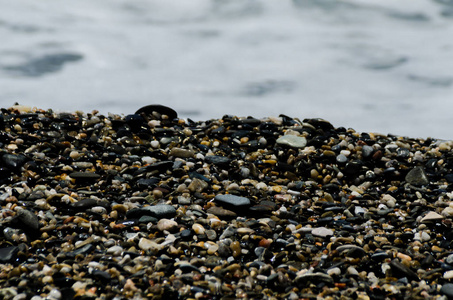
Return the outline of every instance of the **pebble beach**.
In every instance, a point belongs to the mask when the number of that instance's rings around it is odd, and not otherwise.
[[[336,127],[327,120],[283,115],[261,118],[230,115],[203,121],[179,118],[176,110],[158,104],[145,106],[128,115],[75,112],[57,112],[17,105],[0,110],[0,298],[17,300],[102,299],[374,299],[453,299],[453,191],[453,141],[416,138],[357,132],[352,128]]]

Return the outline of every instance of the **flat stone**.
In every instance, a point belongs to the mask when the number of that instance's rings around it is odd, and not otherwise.
[[[157,226],[158,230],[162,231],[166,230],[167,231],[174,231],[177,229],[178,225],[178,224],[176,221],[168,219],[163,218],[158,221]]]
[[[389,264],[395,277],[406,277],[410,280],[416,280],[416,281],[420,280],[417,274],[409,268],[401,263],[396,259],[394,259]]]
[[[230,207],[245,207],[250,205],[251,203],[249,199],[245,197],[243,197],[232,195],[226,194],[224,195],[219,195],[215,196],[214,201],[220,205]]]
[[[419,167],[416,167],[407,173],[405,180],[410,184],[420,186],[429,184],[429,181],[427,176],[423,168]]]
[[[312,235],[325,238],[326,237],[335,235],[333,234],[335,233],[331,230],[327,228],[323,227],[317,227],[319,228],[314,228],[311,233],[312,233]]]
[[[30,231],[35,232],[39,230],[39,221],[37,216],[32,212],[28,210],[25,209],[21,210],[17,213],[17,221],[20,227],[26,231]]]
[[[445,283],[440,290],[440,293],[448,297],[448,299],[453,299],[453,283]]]
[[[294,148],[303,148],[306,146],[307,142],[306,138],[304,137],[297,136],[293,135],[285,135],[277,139],[277,144]]]
[[[436,212],[430,211],[428,214],[423,217],[420,221],[420,223],[430,223],[436,221],[440,221],[445,218],[444,217]]]
[[[19,249],[17,246],[12,246],[10,247],[0,248],[0,262],[4,263],[8,263],[14,261]]]
[[[73,203],[72,202],[72,207],[76,208],[77,209],[84,210],[90,208],[91,208],[97,205],[97,201],[95,199],[91,198],[85,198]]]
[[[192,150],[184,149],[176,147],[175,147],[170,150],[169,156],[172,156],[180,158],[190,158],[194,157],[194,153]]]
[[[139,241],[138,245],[140,249],[145,250],[145,251],[148,250],[157,252],[163,248],[163,246],[149,239],[145,238],[141,238]]]
[[[227,157],[223,156],[211,155],[209,155],[204,158],[204,160],[205,162],[216,165],[226,165],[230,163],[231,159]]]
[[[158,205],[142,207],[143,208],[137,208],[129,210],[126,214],[127,218],[141,218],[141,217],[146,215],[154,217],[158,219],[167,218],[171,218],[175,216],[176,214],[176,210],[173,206],[165,204],[158,204]]]
[[[362,257],[367,254],[365,250],[362,248],[358,246],[354,245],[343,245],[336,248],[336,250],[340,253],[347,251],[346,255],[349,257],[353,257],[358,258]]]
[[[226,219],[234,218],[238,215],[236,213],[230,210],[225,209],[221,207],[213,206],[208,209],[207,212],[208,213],[218,216],[219,218]]]

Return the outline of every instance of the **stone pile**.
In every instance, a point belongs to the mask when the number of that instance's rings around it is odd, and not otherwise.
[[[356,132],[342,127],[336,128],[323,119],[298,119],[283,115],[261,119],[231,116],[199,122],[180,119],[174,110],[160,105],[147,106],[128,116],[95,113],[56,113],[51,110],[31,109],[17,105],[0,112],[0,297],[8,299],[251,299],[453,299],[453,191],[453,142]]]

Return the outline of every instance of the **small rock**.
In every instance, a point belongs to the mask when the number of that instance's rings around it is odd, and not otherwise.
[[[303,148],[306,146],[307,142],[306,138],[304,137],[297,136],[293,135],[285,135],[277,139],[277,144],[287,146],[294,148]]]
[[[448,299],[453,299],[453,283],[445,283],[447,284],[443,284],[442,288],[440,289],[440,293],[448,297]]]
[[[420,221],[420,223],[429,223],[437,221],[440,221],[445,218],[444,217],[436,212],[431,211],[423,217]]]
[[[416,281],[420,280],[417,274],[409,268],[401,263],[396,259],[394,259],[389,264],[395,277],[406,277],[410,280],[416,280]]]
[[[229,219],[234,218],[238,215],[236,213],[230,210],[225,209],[220,207],[215,206],[208,208],[207,213],[209,213],[215,215],[222,219]]]
[[[220,166],[224,165],[228,165],[230,162],[232,160],[227,157],[214,155],[209,155],[204,158],[204,161],[210,164],[218,165]]]
[[[194,157],[194,153],[192,150],[184,149],[176,147],[175,147],[171,149],[169,153],[169,156],[172,156],[182,158],[190,158]]]
[[[333,236],[334,234],[334,232],[330,229],[323,227],[317,227],[319,228],[314,228],[312,231],[312,235],[321,237],[325,238],[329,236]]]
[[[427,176],[423,168],[419,167],[417,167],[408,172],[405,178],[406,182],[407,182],[413,185],[418,185],[418,186],[430,184]]]
[[[251,203],[249,199],[245,197],[243,197],[232,195],[227,194],[225,195],[219,195],[215,196],[214,201],[219,204],[222,205],[229,207],[236,207],[234,208],[249,206]]]
[[[17,254],[19,250],[19,247],[15,246],[11,246],[11,247],[0,248],[0,262],[5,263],[9,263],[15,260]]]
[[[155,252],[156,252],[162,249],[163,247],[163,246],[153,241],[146,238],[141,238],[138,245],[140,249],[145,250],[145,251],[148,250]]]
[[[168,231],[172,232],[176,230],[178,226],[178,224],[176,221],[164,218],[158,221],[157,226],[158,230],[163,231]]]

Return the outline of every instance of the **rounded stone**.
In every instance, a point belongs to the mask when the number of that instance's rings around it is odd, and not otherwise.
[[[277,139],[277,144],[294,148],[303,148],[307,145],[307,141],[305,137],[303,137],[292,135],[285,135]]]

